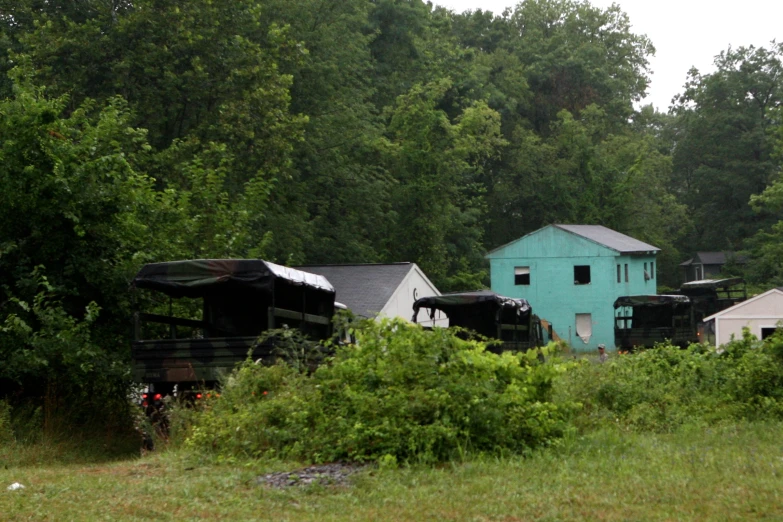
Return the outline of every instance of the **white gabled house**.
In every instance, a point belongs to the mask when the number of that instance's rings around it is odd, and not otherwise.
[[[720,346],[730,342],[732,336],[737,339],[741,338],[743,328],[748,328],[752,334],[758,338],[763,339],[774,333],[776,329],[783,326],[783,287],[775,288],[707,317],[703,321],[704,340]]]
[[[402,262],[383,264],[353,264],[311,265],[299,266],[298,269],[325,277],[335,288],[337,301],[347,306],[355,315],[368,318],[383,317],[400,317],[410,321],[413,314],[413,303],[417,298],[442,295],[415,263]],[[448,326],[448,318],[439,311],[433,321],[424,310],[420,310],[417,322],[425,326]]]

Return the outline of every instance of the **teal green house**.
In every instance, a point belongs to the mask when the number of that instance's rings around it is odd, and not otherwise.
[[[502,295],[529,300],[535,314],[552,324],[555,334],[570,344],[575,351],[594,351],[600,343],[610,349],[614,348],[614,302],[619,296],[656,294],[656,256],[660,249],[608,228],[597,225],[570,225],[556,224],[547,226],[489,252],[486,257],[490,262],[492,290]]]

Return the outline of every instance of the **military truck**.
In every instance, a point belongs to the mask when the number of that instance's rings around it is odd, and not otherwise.
[[[509,298],[488,290],[453,293],[416,299],[413,306],[413,322],[416,323],[419,312],[422,308],[429,310],[429,315],[433,320],[437,311],[443,312],[449,318],[449,327],[458,326],[475,332],[483,336],[501,341],[499,345],[489,347],[490,351],[500,352],[504,350],[521,351],[544,345],[546,341],[541,322],[533,313],[530,304],[524,299]],[[552,332],[547,332],[550,338]]]
[[[614,303],[615,315],[615,346],[621,350],[632,350],[638,347],[652,348],[656,343],[667,342],[683,347],[702,341],[701,323],[704,318],[725,309],[746,299],[745,285],[743,278],[727,278],[716,280],[701,280],[683,284],[679,290],[668,295],[643,295],[619,297]]]
[[[297,328],[314,340],[328,339],[332,334],[332,319],[335,308],[335,290],[326,278],[261,260],[229,259],[189,260],[149,264],[140,269],[131,284],[138,305],[134,320],[132,349],[132,367],[135,380],[146,385],[157,397],[171,393],[175,386],[180,390],[203,386],[212,386],[238,363],[246,358],[252,348],[252,358],[271,360],[274,356],[274,341],[258,342],[259,335],[268,330],[285,327]]]
[[[668,342],[683,347],[698,341],[693,304],[689,297],[682,295],[637,295],[620,297],[614,302],[615,316],[615,346],[622,351],[629,351],[639,347],[652,347],[657,343]]]
[[[747,299],[746,287],[744,279],[739,277],[719,279],[710,279],[694,281],[683,284],[678,293],[689,297],[693,303],[694,309],[694,319],[697,324],[707,317],[721,311]]]

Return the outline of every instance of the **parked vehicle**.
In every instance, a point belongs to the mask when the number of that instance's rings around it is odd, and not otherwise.
[[[413,307],[413,322],[417,322],[417,316],[422,308],[429,310],[430,317],[434,319],[436,311],[441,311],[449,318],[449,326],[458,326],[475,332],[486,337],[502,341],[501,345],[489,348],[493,351],[510,350],[522,351],[545,344],[545,335],[539,318],[533,314],[530,304],[524,299],[516,299],[503,296],[488,290],[454,293],[420,298],[415,301]],[[552,332],[547,332],[550,338]]]
[[[698,341],[693,304],[689,297],[682,295],[640,295],[619,297],[614,303],[615,313],[615,345],[620,350],[626,351],[641,347],[653,347],[656,343],[667,342],[684,347]]]
[[[701,323],[704,318],[727,308],[746,299],[744,280],[740,278],[727,278],[729,279],[695,281],[684,284],[678,292],[667,295],[643,295],[619,297],[614,303],[615,315],[615,346],[621,350],[632,350],[638,347],[652,348],[656,343],[667,342],[683,347],[702,341]]]
[[[137,311],[134,315],[134,338],[131,348],[134,380],[148,385],[148,393],[154,396],[171,394],[175,387],[180,391],[200,386],[210,387],[252,352],[254,359],[271,359],[274,355],[273,341],[258,342],[259,335],[268,330],[285,327],[297,328],[314,340],[330,339],[332,333],[332,319],[335,309],[335,290],[325,277],[259,260],[218,259],[214,260],[187,260],[144,265],[133,280],[132,287],[135,291],[138,308],[153,308],[155,313]]]
[[[713,280],[709,279],[689,282],[682,285],[678,293],[689,297],[693,303],[694,309],[694,318],[697,325],[705,318],[747,299],[745,283],[743,278],[736,277]]]

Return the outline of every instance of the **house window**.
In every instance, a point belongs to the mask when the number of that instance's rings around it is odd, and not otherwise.
[[[767,338],[779,331],[779,328],[775,327],[762,327],[761,330],[761,338],[762,340]]]
[[[621,265],[619,264],[617,264],[617,283],[621,283]]]
[[[577,285],[590,284],[591,280],[591,274],[589,265],[574,265],[574,284]]]
[[[585,344],[589,342],[590,338],[592,335],[592,318],[590,313],[576,313],[575,316],[576,330],[576,334]]]
[[[626,283],[629,282],[629,272],[628,265],[627,262],[624,266],[625,280]]]
[[[530,267],[515,267],[514,272],[514,285],[530,285]]]
[[[652,262],[650,263],[651,271],[651,279],[654,279],[655,277],[655,269],[654,262]]]

